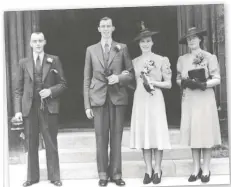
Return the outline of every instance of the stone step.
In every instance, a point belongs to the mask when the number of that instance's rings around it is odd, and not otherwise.
[[[75,149],[88,147],[93,148],[95,148],[95,132],[93,131],[85,131],[79,130],[81,131],[69,132],[59,132],[58,137],[58,145],[59,149]],[[169,131],[170,141],[172,145],[175,144],[179,144],[180,134],[180,133],[179,129],[170,129]],[[128,128],[126,129],[124,129],[123,134],[122,142],[122,146],[127,147],[131,146],[130,145],[130,129]]]
[[[63,180],[76,179],[94,179],[98,178],[96,163],[95,162],[91,163],[60,163],[61,177]],[[163,177],[185,177],[190,175],[192,168],[192,159],[186,160],[163,160],[162,165]],[[143,161],[124,161],[122,164],[122,172],[124,178],[142,178],[145,172],[145,165]],[[211,160],[211,166],[210,170],[212,175],[229,175],[229,158],[215,158]],[[26,164],[17,164],[15,165],[10,165],[9,170],[10,175],[19,175],[20,173],[21,178],[26,179]],[[40,164],[40,176],[42,180],[47,179],[47,175],[46,164]]]
[[[81,163],[96,162],[96,149],[87,147],[86,148],[72,149],[59,149],[59,159],[60,163]],[[173,160],[186,159],[191,159],[191,149],[188,147],[182,147],[178,145],[173,145],[171,150],[164,150],[163,157],[164,160],[170,160],[175,159]],[[140,150],[131,149],[127,147],[122,147],[122,160],[125,161],[139,161],[143,160],[143,158],[142,151]],[[46,163],[46,157],[45,150],[40,150],[39,153],[39,157],[40,163]],[[21,159],[16,163],[26,163],[27,154],[23,153],[21,153],[20,157],[17,158]]]
[[[186,177],[162,177],[161,183],[157,185],[160,186],[189,186],[187,185],[194,186],[203,185],[200,180],[194,181],[196,182],[190,183],[188,181],[188,176]],[[63,180],[63,185],[64,187],[75,186],[85,186],[98,187],[98,179],[83,179],[79,180]],[[208,186],[213,185],[215,186],[226,185],[230,184],[230,176],[228,175],[212,175],[209,182],[207,184]],[[126,183],[126,187],[139,187],[144,186],[142,182],[144,178],[124,178],[124,179]],[[10,180],[10,187],[16,187],[21,186],[25,179],[21,178],[16,178],[14,175]],[[33,185],[33,187],[49,187],[54,186],[48,181],[41,181],[38,183]],[[107,186],[108,187],[115,187],[117,186],[113,183],[109,182]],[[153,183],[149,183],[151,184],[145,185],[146,186],[154,186]]]

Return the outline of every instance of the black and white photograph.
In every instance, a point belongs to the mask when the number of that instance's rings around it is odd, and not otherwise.
[[[97,187],[106,186],[110,187],[121,186],[133,187],[156,186],[173,186],[230,185],[229,133],[228,116],[228,86],[226,26],[226,4],[198,4],[158,5],[153,4],[148,6],[130,6],[74,7],[64,8],[4,10],[4,33],[3,44],[4,66],[6,89],[6,123],[4,127],[7,134],[5,139],[7,147],[7,169],[8,187],[17,187],[88,186]]]

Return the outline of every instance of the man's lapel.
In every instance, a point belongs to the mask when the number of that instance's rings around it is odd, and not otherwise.
[[[42,77],[42,81],[44,81],[50,69],[51,65],[52,62],[47,62],[48,55],[45,53],[44,56],[43,61],[42,65],[43,63],[43,70]]]
[[[103,51],[101,44],[101,42],[99,42],[96,47],[95,50],[96,50],[96,54],[99,60],[103,67],[105,67],[104,64]]]
[[[34,64],[34,61],[32,57],[30,57],[26,64],[26,68],[33,82],[34,78],[34,66],[33,68]]]
[[[112,42],[109,56],[108,67],[109,67],[112,62],[113,59],[117,53],[117,51],[115,49],[117,43],[113,41]]]

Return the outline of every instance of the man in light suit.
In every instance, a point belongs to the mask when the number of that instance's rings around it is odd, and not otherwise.
[[[40,175],[39,172],[39,160],[38,156],[39,134],[41,131],[45,143],[48,175],[48,179],[56,186],[62,186],[62,182],[60,180],[60,175],[58,151],[57,144],[58,123],[59,103],[60,105],[59,98],[60,94],[66,89],[66,80],[65,80],[61,62],[58,57],[44,53],[44,47],[46,43],[43,33],[39,32],[32,33],[30,43],[33,50],[33,54],[32,57],[26,58],[20,60],[16,77],[15,102],[15,118],[18,120],[23,120],[25,127],[26,144],[28,148],[28,158],[27,181],[22,185],[25,187],[39,182]]]
[[[112,23],[112,18],[105,17],[100,20],[98,30],[101,34],[101,41],[98,43],[88,47],[86,51],[86,55],[84,71],[84,100],[86,116],[90,119],[94,119],[94,123],[96,138],[97,160],[97,165],[99,177],[99,186],[107,186],[108,182],[108,178],[117,185],[122,186],[126,184],[122,179],[121,148],[121,144],[126,108],[128,101],[127,87],[132,81],[134,77],[132,62],[129,56],[127,46],[124,44],[116,42],[112,40],[112,34],[115,29]],[[108,158],[108,149],[109,137],[110,139],[110,158]]]

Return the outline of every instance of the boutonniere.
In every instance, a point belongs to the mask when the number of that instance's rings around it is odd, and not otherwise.
[[[115,51],[118,52],[121,50],[121,47],[118,43],[115,47]]]
[[[47,62],[52,63],[53,61],[53,59],[49,57],[47,58]]]
[[[197,65],[201,65],[201,64],[205,58],[204,54],[200,52],[201,53],[199,53],[195,56],[193,60],[193,64],[197,66]]]
[[[55,69],[51,69],[50,72],[54,72],[54,73],[58,74],[58,71]]]

